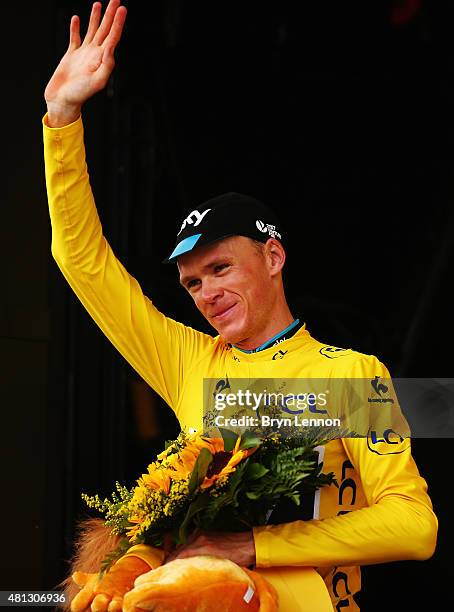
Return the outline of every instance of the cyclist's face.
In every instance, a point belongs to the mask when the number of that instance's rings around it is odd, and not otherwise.
[[[240,236],[234,236],[217,241],[211,245],[201,247],[178,258],[178,266],[180,274],[180,282],[190,294],[199,310],[225,341],[237,344],[257,335],[265,328],[273,308],[274,298],[272,277],[266,256],[250,239]]]

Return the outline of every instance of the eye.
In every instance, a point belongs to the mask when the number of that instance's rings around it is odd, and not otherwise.
[[[230,264],[224,263],[222,264],[220,264],[216,265],[214,269],[215,273],[221,272],[224,269],[230,266],[228,265]]]
[[[193,279],[189,281],[186,286],[188,290],[189,290],[195,287],[200,282],[199,279]]]

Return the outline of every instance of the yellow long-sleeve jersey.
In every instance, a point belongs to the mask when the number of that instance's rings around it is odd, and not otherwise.
[[[50,128],[43,122],[46,176],[52,232],[52,253],[62,273],[84,306],[107,337],[137,372],[174,410],[182,427],[189,431],[202,429],[203,379],[318,378],[390,378],[387,368],[374,356],[329,347],[313,338],[305,326],[277,347],[271,347],[256,353],[245,353],[215,337],[202,333],[173,320],[160,313],[114,254],[103,234],[91,189],[86,166],[82,119],[62,128]],[[253,532],[256,550],[257,567],[278,589],[281,611],[297,612],[302,595],[299,590],[298,566],[314,566],[324,579],[335,609],[359,610],[352,596],[360,589],[360,565],[407,559],[425,560],[433,554],[436,542],[437,522],[424,480],[420,475],[411,454],[409,439],[372,438],[339,438],[325,445],[323,472],[335,472],[339,487],[325,487],[320,490],[312,519],[255,528]]]

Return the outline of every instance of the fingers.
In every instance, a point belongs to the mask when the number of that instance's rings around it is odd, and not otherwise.
[[[73,572],[72,577],[73,581],[79,586],[83,587],[79,593],[74,598],[71,603],[71,612],[84,612],[90,605],[94,596],[94,590],[97,580],[97,574],[91,574],[83,572]]]
[[[74,598],[71,603],[71,612],[84,612],[90,605],[93,599],[94,595],[93,589],[94,587],[94,582],[89,581],[82,589]]]
[[[96,33],[93,40],[95,44],[101,45],[109,33],[118,9],[120,5],[120,0],[110,0],[102,20],[101,24]]]
[[[112,598],[104,593],[98,593],[94,598],[91,604],[91,612],[107,612],[111,599]]]
[[[88,27],[83,43],[85,45],[93,41],[93,39],[99,26],[101,11],[101,2],[95,2],[92,7]]]
[[[70,31],[69,50],[73,50],[78,48],[81,44],[80,33],[80,21],[78,16],[74,15],[71,19],[70,26]]]
[[[100,88],[104,87],[107,83],[114,68],[115,62],[112,54],[105,53],[104,51],[99,68],[96,71],[96,76],[101,86]]]
[[[106,36],[104,36],[100,44],[102,43],[102,47],[107,51],[109,55],[113,55],[114,50],[119,41],[120,40],[127,14],[127,9],[123,6],[119,6],[116,10],[112,20],[109,25],[109,31]]]
[[[117,597],[113,597],[108,607],[108,612],[122,612],[123,606],[123,598],[119,596],[115,596]]]
[[[98,70],[98,74],[107,81],[115,65],[114,53],[116,45],[120,39],[126,17],[127,11],[125,7],[119,7],[116,12],[109,34],[105,39],[101,47],[104,49],[100,68]]]
[[[102,61],[97,72],[98,79],[103,82],[107,81],[115,65],[114,54],[115,49],[121,37],[127,13],[127,9],[119,4],[121,0],[110,0],[100,26],[101,2],[96,2],[93,4],[88,27],[82,46],[92,43],[103,47],[103,51]],[[74,50],[80,46],[80,20],[76,17],[71,20],[70,41],[70,50]]]

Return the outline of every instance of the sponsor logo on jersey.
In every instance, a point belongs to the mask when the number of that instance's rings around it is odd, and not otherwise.
[[[272,357],[272,360],[275,360],[279,358],[279,359],[283,359],[286,353],[287,355],[288,351],[284,351],[280,350],[279,351],[275,353]]]
[[[351,595],[348,583],[348,576],[346,572],[340,570],[336,567],[333,572],[332,585],[333,593],[337,599],[339,598]],[[336,607],[336,612],[341,612],[342,608],[350,607],[350,603],[348,598],[338,600]],[[341,595],[340,591],[344,591]],[[344,584],[341,586],[342,582]]]
[[[394,404],[394,399],[390,397],[384,397],[384,394],[388,393],[388,386],[380,382],[380,377],[375,375],[375,379],[371,380],[371,385],[374,390],[375,394],[380,397],[368,397],[368,403],[389,403]]]
[[[193,210],[186,218],[183,222],[177,236],[183,231],[187,224],[191,225],[198,226],[206,215],[212,209],[207,209],[201,213],[197,210]]]
[[[390,428],[380,433],[374,430],[369,430],[367,438],[367,444],[369,451],[373,452],[379,455],[400,454],[411,448],[410,439],[402,437],[399,433]]]
[[[375,376],[375,377],[371,382],[371,384],[374,389],[378,395],[382,396],[383,393],[387,393],[389,388],[385,385],[379,382],[380,381],[380,377],[379,376]]]
[[[268,233],[272,238],[276,238],[281,239],[281,235],[277,230],[275,225],[264,223],[264,222],[260,220],[256,220],[256,226],[259,231],[263,233]]]
[[[357,488],[357,484],[354,478],[355,474],[354,466],[349,460],[345,460],[342,465],[341,476],[341,481],[338,493],[338,502],[340,509],[337,514],[338,516],[349,513],[352,510],[347,508],[355,505],[356,501]]]
[[[347,514],[353,510],[356,502],[357,490],[357,483],[354,477],[359,478],[352,463],[347,459],[342,463],[341,474],[338,493],[338,501],[339,509],[337,513],[338,516]],[[350,601],[349,597],[351,594],[350,586],[348,582],[349,575],[341,568],[337,566],[333,568],[331,585],[333,594],[338,600],[336,606],[336,611],[340,612],[344,608],[350,607]]]
[[[332,359],[344,356],[351,353],[351,349],[347,349],[331,346],[324,346],[319,351],[322,356]]]
[[[226,379],[222,379],[218,380],[215,386],[215,391],[213,392],[213,396],[215,397],[226,389],[230,389],[231,387],[227,374],[225,378]]]

